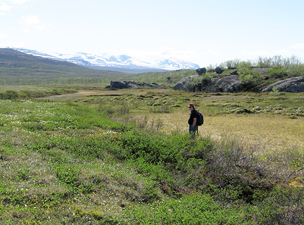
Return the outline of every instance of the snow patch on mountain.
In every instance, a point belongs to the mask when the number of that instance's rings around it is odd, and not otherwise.
[[[35,50],[31,50],[22,48],[13,48],[16,50],[24,53],[42,57],[55,60],[64,61],[70,62],[75,64],[88,67],[92,66],[97,67],[114,67],[118,68],[139,69],[155,69],[170,70],[191,69],[195,69],[199,68],[199,65],[189,62],[172,58],[167,59],[163,58],[156,59],[149,62],[142,61],[127,55],[117,55],[119,56],[104,54],[100,55],[96,55],[92,54],[79,52],[72,54],[64,54],[54,53],[48,54],[40,52]]]

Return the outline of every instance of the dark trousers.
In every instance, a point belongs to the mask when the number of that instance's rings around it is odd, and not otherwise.
[[[194,133],[198,131],[198,126],[197,125],[193,127],[192,125],[189,125],[189,133],[192,134],[196,134]]]

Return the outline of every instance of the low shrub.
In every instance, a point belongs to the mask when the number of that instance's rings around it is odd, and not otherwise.
[[[290,77],[303,77],[304,79],[304,64],[295,64],[297,65],[292,65],[287,68],[287,72]]]
[[[6,91],[2,93],[0,93],[0,99],[16,99],[18,97],[18,93],[15,91],[9,90],[7,91]]]
[[[179,199],[166,201],[156,201],[144,207],[129,207],[126,213],[126,223],[153,224],[252,224],[253,220],[252,218],[248,219],[248,213],[243,209],[239,207],[224,207],[214,202],[213,198],[207,194],[203,195],[198,194],[186,196],[186,195]]]
[[[247,89],[250,89],[259,84],[261,84],[260,83],[262,79],[261,75],[256,71],[253,71],[251,62],[243,62],[239,63],[237,68],[239,76],[239,79],[244,85]]]
[[[275,67],[270,69],[269,68],[266,72],[266,75],[270,77],[269,78],[275,79],[287,77],[288,76],[287,69],[284,67]]]

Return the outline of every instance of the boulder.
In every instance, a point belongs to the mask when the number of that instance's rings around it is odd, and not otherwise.
[[[224,72],[224,69],[220,68],[222,67],[217,67],[216,66],[215,71],[217,74],[222,74],[220,73]]]
[[[149,84],[151,83],[143,83],[132,81],[111,81],[110,87],[109,88],[113,90],[114,89],[121,89],[130,88],[137,89],[147,87],[157,88],[161,88],[163,87],[155,83]]]
[[[200,76],[198,75],[191,75],[193,76],[183,78],[177,83],[172,87],[175,90],[193,91],[195,91],[195,85],[191,84],[190,83],[193,77],[194,78]]]
[[[230,76],[226,76],[228,77],[221,78],[216,81],[215,86],[218,87],[220,91],[225,92],[240,92],[243,88],[243,86],[240,80],[239,79],[238,75],[232,75]]]
[[[268,86],[261,91],[263,92],[272,91],[274,88],[279,91],[288,92],[304,92],[304,78],[302,77],[292,77],[294,78],[290,78],[283,80],[277,82]]]
[[[128,88],[128,83],[124,81],[111,81],[110,85],[110,89],[121,89]]]
[[[137,89],[141,88],[138,84],[134,83],[128,83],[128,87],[127,88]]]
[[[271,68],[254,68],[253,71],[257,71],[259,73],[264,75],[265,73],[266,75],[266,71]]]
[[[201,69],[197,69],[196,71],[198,75],[200,75],[205,74],[207,70],[205,69],[207,68],[199,68]]]

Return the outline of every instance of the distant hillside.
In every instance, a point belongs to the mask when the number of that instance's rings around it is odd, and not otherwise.
[[[167,87],[171,87],[183,78],[186,77],[197,74],[195,70],[176,70],[176,71],[156,72],[151,72],[136,74],[128,74],[122,77],[118,77],[117,81],[118,80],[123,81],[123,80],[130,81],[143,82],[152,83],[156,83]]]
[[[101,70],[97,70],[91,69],[67,62],[48,59],[23,53],[12,49],[0,48],[0,84],[4,85],[7,84],[45,84],[68,83],[85,83],[108,82],[111,80],[125,75],[125,73],[115,71]]]
[[[125,73],[130,74],[132,74],[147,73],[152,72],[168,72],[168,70],[158,69],[132,69],[126,68],[110,67],[93,66],[85,66],[85,67],[93,69],[101,70],[116,71]]]

